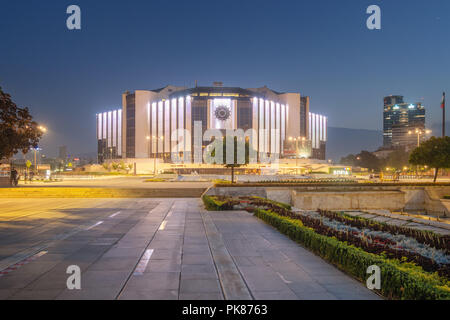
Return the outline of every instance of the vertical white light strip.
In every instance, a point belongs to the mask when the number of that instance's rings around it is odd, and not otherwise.
[[[321,115],[319,115],[319,141],[323,141],[323,116]]]
[[[185,126],[188,133],[189,131],[192,137],[192,120],[191,101],[191,96],[187,95],[189,96],[186,96],[186,103],[185,122]],[[185,147],[186,151],[187,152],[191,152],[191,150],[192,138],[191,141],[186,141]],[[186,136],[185,138],[186,140],[190,137]]]
[[[308,139],[309,141],[310,139],[312,144],[312,117],[311,113],[308,113],[308,123],[309,121],[308,128]]]
[[[329,118],[325,117],[324,128],[324,141],[327,141],[327,125],[328,119]]]
[[[158,145],[157,149],[158,151],[158,155],[162,154],[164,152],[163,147],[163,139],[162,139],[164,135],[163,126],[164,125],[163,120],[163,103],[164,102],[160,101],[158,103],[158,120],[157,118],[158,126],[158,132],[157,137]]]
[[[164,152],[169,154],[170,150],[170,101],[166,99],[164,106]]]
[[[281,129],[280,123],[281,125],[280,118],[280,104],[278,103],[276,103],[276,112],[275,110],[276,117],[275,128],[277,133],[276,146],[276,151],[279,155],[281,152],[280,148],[281,142],[280,140],[281,134],[280,128]]]
[[[270,104],[270,148],[270,152],[272,153],[276,153],[276,145],[275,126],[275,105],[273,101],[271,101]]]
[[[259,122],[258,115],[258,101],[257,97],[254,97],[252,100],[252,129],[254,130],[253,132],[254,134],[252,138],[253,140],[253,142],[252,142],[254,150],[258,150],[258,139],[256,135],[257,135],[258,129],[258,120]]]
[[[157,151],[157,106],[156,102],[153,102],[151,106],[152,112],[152,137],[151,135],[152,152],[154,155]]]
[[[178,110],[178,128],[182,130],[183,128],[184,130],[184,99],[182,96],[180,99],[179,97]],[[184,147],[184,142],[179,144],[179,152],[184,152],[185,148]],[[182,139],[184,140],[183,134],[182,132],[179,132],[179,141],[182,141]]]
[[[112,114],[112,122],[113,126],[112,139],[112,146],[117,148],[117,110],[114,110]]]
[[[172,99],[171,104],[171,135],[177,128],[177,99]],[[170,144],[173,146],[176,146],[178,142],[174,141]],[[172,152],[172,148],[171,146],[171,150]]]
[[[284,152],[284,145],[286,138],[286,111],[285,106],[283,103],[281,106],[281,145],[281,150],[283,154]]]
[[[264,145],[264,149],[266,153],[270,152],[269,146],[269,142],[270,124],[270,104],[268,100],[265,100],[265,132]]]
[[[265,152],[264,145],[264,138],[265,140],[264,133],[265,124],[264,121],[264,113],[265,115],[264,108],[264,101],[263,99],[259,99],[259,152]]]
[[[108,147],[111,147],[112,145],[112,113],[110,110],[108,113],[108,132],[107,130],[108,138]]]
[[[102,139],[107,139],[107,114],[105,111],[102,115],[103,120],[102,129],[103,133],[102,135]]]
[[[316,114],[316,130],[317,134],[316,139],[316,148],[319,148],[320,134],[320,127],[319,116],[320,115]]]
[[[117,153],[120,157],[122,154],[122,129],[123,131],[122,123],[122,110],[119,109],[118,112],[118,142]]]

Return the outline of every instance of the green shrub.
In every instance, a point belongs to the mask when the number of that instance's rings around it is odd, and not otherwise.
[[[381,294],[388,298],[395,299],[446,299],[450,299],[450,289],[446,280],[434,274],[430,274],[423,271],[420,267],[409,264],[401,264],[397,261],[387,259],[379,255],[368,253],[359,248],[347,244],[336,239],[321,235],[302,225],[300,221],[281,216],[271,212],[259,209],[255,209],[255,215],[288,236],[293,240],[301,244],[342,270],[364,282],[368,276],[366,273],[367,268],[372,265],[377,265],[381,270]]]
[[[265,202],[270,203],[277,206],[291,211],[292,207],[290,204],[287,204],[280,202],[268,199],[261,197],[256,196],[252,196],[251,199],[257,199]]]
[[[220,197],[214,196],[203,195],[202,198],[204,204],[206,209],[210,211],[220,211],[231,210],[233,209],[233,205],[237,204],[239,202],[234,201],[231,199],[220,199]]]

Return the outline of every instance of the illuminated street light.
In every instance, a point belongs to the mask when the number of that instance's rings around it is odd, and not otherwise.
[[[421,146],[420,145],[420,136],[422,135],[429,134],[433,131],[429,130],[424,130],[417,128],[416,127],[415,131],[408,131],[408,134],[416,134],[417,136],[417,147]]]
[[[33,148],[34,152],[34,172],[36,175],[37,171],[37,150],[40,150],[40,148],[36,147],[37,148]],[[38,125],[38,129],[43,133],[45,133],[47,132],[47,128],[41,125],[39,127]]]

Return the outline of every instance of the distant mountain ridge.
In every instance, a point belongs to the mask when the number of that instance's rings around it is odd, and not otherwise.
[[[348,128],[328,127],[328,136],[326,156],[327,159],[331,159],[335,161],[339,161],[341,157],[347,156],[349,154],[357,154],[363,150],[370,151],[374,151],[383,145],[383,136],[381,130],[354,129]],[[432,136],[441,136],[442,128],[442,123],[433,123],[427,126],[427,129],[432,129]],[[446,121],[446,135],[450,136],[450,122]]]
[[[326,147],[326,158],[331,159],[337,162],[343,157],[349,154],[357,154],[363,150],[374,151],[382,146],[382,131],[377,130],[357,129],[333,127],[328,127],[328,139]]]

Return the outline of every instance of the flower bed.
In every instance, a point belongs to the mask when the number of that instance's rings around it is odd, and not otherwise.
[[[366,271],[369,266],[376,265],[381,268],[381,294],[387,298],[398,299],[450,299],[450,288],[447,280],[435,274],[425,272],[419,267],[401,260],[389,259],[381,255],[370,253],[360,248],[348,243],[329,236],[320,234],[311,228],[304,226],[301,220],[283,216],[266,210],[256,209],[254,214],[259,218],[270,224],[289,237],[293,240],[301,244],[342,270],[356,277],[361,281],[365,281],[367,277]]]
[[[446,254],[450,254],[450,235],[440,235],[433,232],[415,229],[401,226],[397,226],[372,220],[364,217],[351,216],[342,212],[323,211],[319,209],[318,213],[323,216],[358,228],[367,228],[372,230],[404,235],[415,239],[422,244],[426,244],[437,249],[444,250]]]
[[[448,253],[449,238],[431,232],[390,225],[363,218],[357,218],[341,213],[324,211],[312,212],[294,213],[288,205],[262,198],[254,197],[242,197],[238,198],[222,197],[220,201],[228,204],[228,210],[235,208],[244,208],[275,227],[279,230],[343,270],[362,280],[367,278],[366,270],[368,266],[375,264],[382,269],[382,295],[391,298],[414,299],[450,299],[450,257]]]

